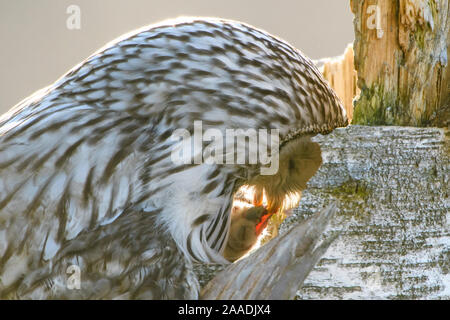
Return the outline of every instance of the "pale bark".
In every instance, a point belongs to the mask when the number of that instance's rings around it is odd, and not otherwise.
[[[343,230],[340,236],[331,246],[307,278],[297,297],[301,299],[450,299],[450,203],[449,199],[450,161],[450,133],[445,129],[430,128],[350,126],[344,129],[337,129],[329,135],[314,138],[321,146],[324,162],[315,176],[311,179],[294,216],[285,221],[286,225],[294,224],[331,202],[340,200],[338,213],[332,223],[331,229]]]

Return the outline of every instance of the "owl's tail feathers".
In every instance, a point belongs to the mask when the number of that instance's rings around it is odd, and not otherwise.
[[[306,278],[315,265],[337,237],[339,233],[323,233],[337,210],[337,204],[333,203],[323,210],[282,235],[275,238],[246,258],[232,264],[220,273],[204,287],[201,293],[201,299],[293,299]]]

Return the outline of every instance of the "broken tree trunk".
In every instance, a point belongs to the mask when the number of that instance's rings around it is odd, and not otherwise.
[[[343,55],[338,57],[322,59],[323,65],[320,69],[325,79],[326,79],[342,101],[346,110],[349,121],[351,123],[353,116],[353,98],[361,92],[357,86],[357,74],[354,65],[354,56],[353,47],[350,43],[347,47]]]
[[[351,0],[351,8],[354,14],[355,43],[354,41],[355,66],[358,74],[358,86],[361,90],[360,96],[355,99],[354,108],[353,123],[375,125],[379,124],[420,126],[435,125],[431,120],[447,106],[450,93],[450,69],[447,62],[449,37],[449,0],[380,0],[376,2],[365,0]]]

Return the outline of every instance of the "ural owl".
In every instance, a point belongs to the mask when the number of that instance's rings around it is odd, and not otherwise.
[[[338,98],[311,61],[295,48],[267,33],[242,23],[215,19],[188,19],[174,23],[150,26],[120,38],[95,53],[55,82],[26,99],[0,118],[0,298],[197,298],[199,289],[198,282],[192,270],[192,262],[228,263],[237,259],[247,252],[266,225],[268,216],[283,210],[286,197],[299,194],[321,163],[320,151],[308,138],[315,134],[328,132],[347,123],[345,112]],[[279,169],[272,175],[260,175],[261,163],[175,163],[171,156],[181,142],[173,139],[173,131],[181,128],[193,133],[195,121],[201,121],[203,129],[213,128],[223,133],[228,129],[277,129],[279,133]],[[232,204],[238,191],[243,185],[254,189],[253,205],[241,208]],[[71,266],[78,268],[80,275],[78,285],[68,286],[68,272]],[[246,148],[233,150],[233,157],[250,150]],[[201,141],[202,147],[208,147],[208,141]]]

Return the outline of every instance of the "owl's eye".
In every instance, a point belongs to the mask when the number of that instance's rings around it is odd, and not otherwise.
[[[289,161],[289,165],[288,167],[290,171],[295,169],[295,163],[294,159],[290,159]]]

